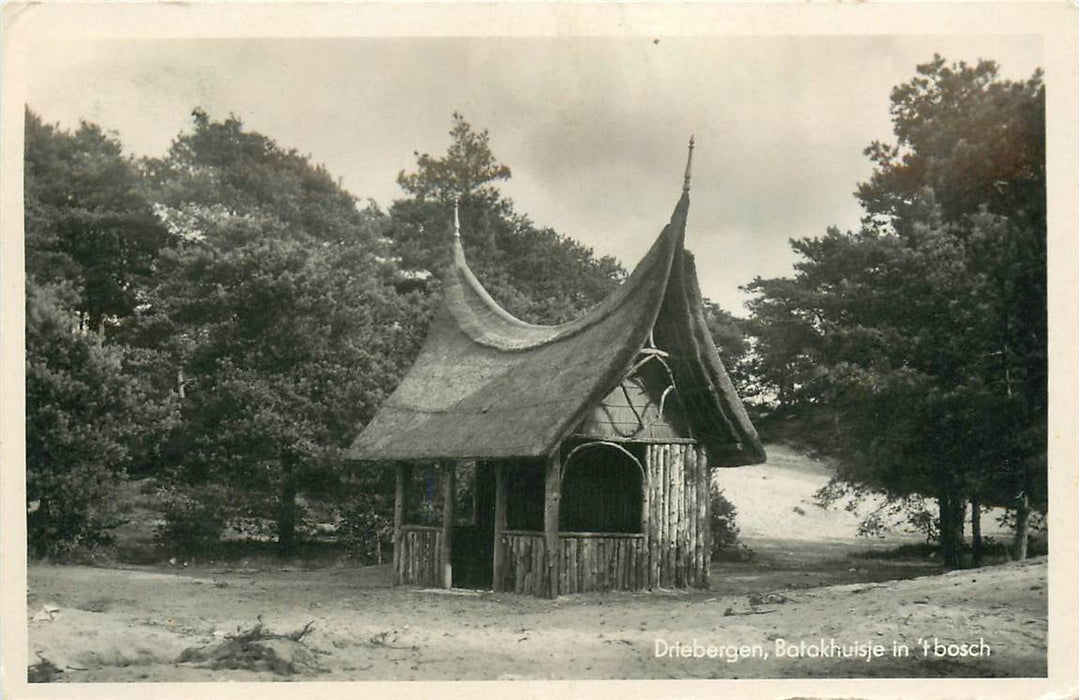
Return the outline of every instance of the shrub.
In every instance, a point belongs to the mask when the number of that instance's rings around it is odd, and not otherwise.
[[[724,496],[722,491],[713,488],[711,492],[711,523],[712,545],[711,554],[713,560],[740,561],[747,561],[753,557],[753,551],[745,545],[738,542],[739,528],[736,523],[737,508]]]
[[[172,555],[187,559],[199,554],[211,553],[216,550],[228,519],[226,508],[227,496],[223,488],[216,486],[202,486],[170,489],[163,491],[164,522],[155,528],[155,541],[158,546]]]
[[[338,534],[352,555],[363,561],[382,564],[387,554],[392,553],[393,529],[393,504],[386,499],[383,494],[364,493],[355,499],[340,507],[338,513],[339,521]]]

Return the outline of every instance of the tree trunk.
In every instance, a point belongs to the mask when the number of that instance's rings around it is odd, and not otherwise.
[[[971,512],[972,542],[972,562],[974,567],[978,567],[982,566],[984,558],[984,546],[982,538],[980,517],[981,513],[980,499],[976,496],[972,496],[970,500]]]
[[[965,502],[956,492],[954,488],[948,488],[938,496],[938,504],[940,512],[940,536],[941,550],[945,566],[950,569],[959,568],[962,564],[963,533]]]
[[[1017,499],[1015,534],[1013,545],[1013,558],[1019,561],[1026,560],[1028,552],[1027,549],[1029,530],[1029,517],[1030,513],[1029,500],[1029,496],[1025,490]]]
[[[297,515],[296,497],[297,490],[291,457],[283,460],[284,477],[279,498],[277,530],[278,528],[278,548],[280,556],[288,556],[294,552]]]

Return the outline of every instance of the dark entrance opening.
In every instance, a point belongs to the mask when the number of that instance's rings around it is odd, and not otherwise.
[[[493,572],[492,564],[493,558],[494,505],[495,486],[493,465],[488,462],[476,462],[471,470],[472,474],[458,473],[462,488],[458,490],[455,506],[456,517],[452,533],[451,563],[453,570],[453,586],[461,588],[488,589],[492,588]]]
[[[643,476],[637,455],[633,454],[634,450],[643,452],[638,445],[632,444],[617,446],[602,442],[587,443],[573,454],[566,464],[562,487],[559,530],[563,532],[641,533],[642,490]]]

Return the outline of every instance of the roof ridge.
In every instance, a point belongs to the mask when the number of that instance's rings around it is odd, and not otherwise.
[[[528,323],[514,316],[496,301],[477,278],[469,266],[460,239],[454,240],[454,255],[444,274],[446,305],[463,332],[477,344],[505,351],[518,351],[533,348],[575,335],[594,325],[635,298],[634,292],[653,277],[648,273],[658,267],[666,282],[677,249],[684,243],[686,215],[690,196],[684,191],[668,223],[645,255],[621,285],[579,317],[559,325],[541,325]],[[663,297],[661,292],[656,302],[656,310]]]

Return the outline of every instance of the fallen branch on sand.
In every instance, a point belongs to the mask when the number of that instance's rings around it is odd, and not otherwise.
[[[249,629],[228,636],[220,643],[187,648],[178,656],[177,663],[194,663],[216,669],[243,669],[257,671],[270,671],[278,675],[290,675],[300,673],[317,673],[322,670],[312,651],[304,646],[302,640],[313,628],[313,619],[297,631],[282,634],[269,632],[264,626],[260,615],[256,624]]]
[[[760,610],[753,609],[746,611],[736,611],[732,608],[728,607],[724,612],[724,616],[742,616],[766,614],[771,613],[776,611],[776,609]]]
[[[314,620],[309,621],[299,630],[295,632],[282,634],[271,633],[265,630],[262,620],[262,616],[258,615],[257,622],[251,629],[237,633],[236,635],[226,635],[226,639],[233,640],[239,642],[247,642],[271,639],[285,639],[297,642],[301,642],[304,636],[310,632],[313,628]]]

